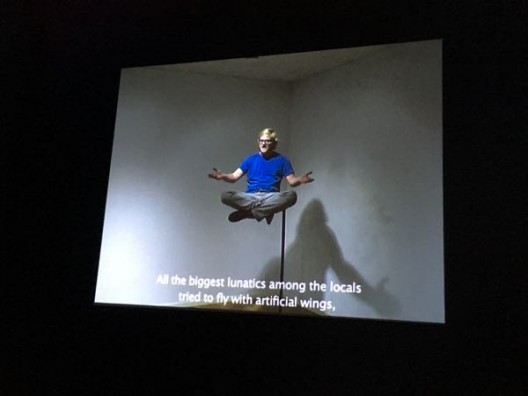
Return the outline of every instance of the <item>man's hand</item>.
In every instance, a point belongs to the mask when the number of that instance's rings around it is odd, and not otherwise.
[[[213,172],[209,173],[207,177],[217,180],[222,180],[229,183],[234,183],[238,180],[243,176],[243,171],[240,169],[235,170],[233,173],[229,173],[227,174],[215,168],[213,168]]]
[[[313,173],[311,171],[306,173],[299,177],[297,177],[293,174],[286,176],[286,179],[290,185],[290,186],[295,187],[296,187],[300,185],[310,183],[314,181],[315,180],[309,176]]]
[[[304,174],[299,177],[299,183],[302,184],[306,184],[314,181],[314,179],[309,176],[314,172],[311,171]]]
[[[223,180],[224,178],[224,173],[215,168],[213,168],[213,172],[209,173],[208,176],[210,178],[212,178],[216,180]]]

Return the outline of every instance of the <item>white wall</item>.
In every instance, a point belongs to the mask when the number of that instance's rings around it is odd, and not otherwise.
[[[299,83],[295,87],[292,112],[291,156],[293,161],[308,164],[316,180],[303,194],[295,211],[291,211],[290,224],[297,224],[305,207],[315,200],[317,211],[326,212],[329,221],[312,225],[313,233],[303,238],[290,226],[289,240],[297,239],[298,249],[311,251],[298,262],[290,260],[293,273],[304,273],[306,278],[326,274],[327,279],[349,283],[359,278],[364,286],[362,295],[326,295],[338,306],[334,314],[376,318],[380,317],[410,320],[443,321],[444,315],[442,192],[442,138],[441,41],[430,41],[396,46]],[[322,246],[314,244],[322,235],[330,241]]]
[[[159,70],[155,68],[124,69],[121,81],[102,247],[96,297],[96,302],[142,304],[159,304],[175,301],[175,288],[155,286],[157,274],[168,273],[182,276],[223,277],[228,276],[245,278],[257,275],[265,261],[279,252],[278,243],[279,224],[228,223],[227,216],[231,210],[220,202],[220,192],[231,189],[244,190],[243,180],[234,185],[214,181],[206,176],[213,166],[229,172],[236,169],[244,157],[257,149],[255,136],[259,130],[270,125],[281,130],[289,130],[291,88],[284,84]]]

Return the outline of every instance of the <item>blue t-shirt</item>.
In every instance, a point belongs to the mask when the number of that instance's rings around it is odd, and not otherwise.
[[[248,193],[261,191],[266,192],[279,192],[282,178],[294,173],[291,163],[286,157],[278,153],[274,153],[270,158],[266,158],[258,152],[249,156],[242,161],[240,168],[247,176],[247,186],[246,191]]]

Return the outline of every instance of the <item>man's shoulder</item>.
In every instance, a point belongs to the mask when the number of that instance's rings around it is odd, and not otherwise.
[[[252,153],[244,158],[241,163],[240,166],[240,167],[244,172],[247,171],[248,167],[250,167],[258,155],[258,153]]]
[[[246,156],[243,160],[243,162],[249,161],[259,157],[259,153],[257,152],[253,152],[255,153],[252,153]]]
[[[283,162],[290,162],[289,158],[286,156],[278,152],[275,152],[275,158],[280,161]]]

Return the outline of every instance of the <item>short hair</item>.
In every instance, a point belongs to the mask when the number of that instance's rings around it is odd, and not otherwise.
[[[270,147],[272,148],[270,149],[274,149],[277,147],[278,143],[278,139],[277,134],[275,130],[271,128],[265,128],[258,133],[258,139],[259,139],[263,136],[265,136],[271,140],[273,140],[273,142]]]

